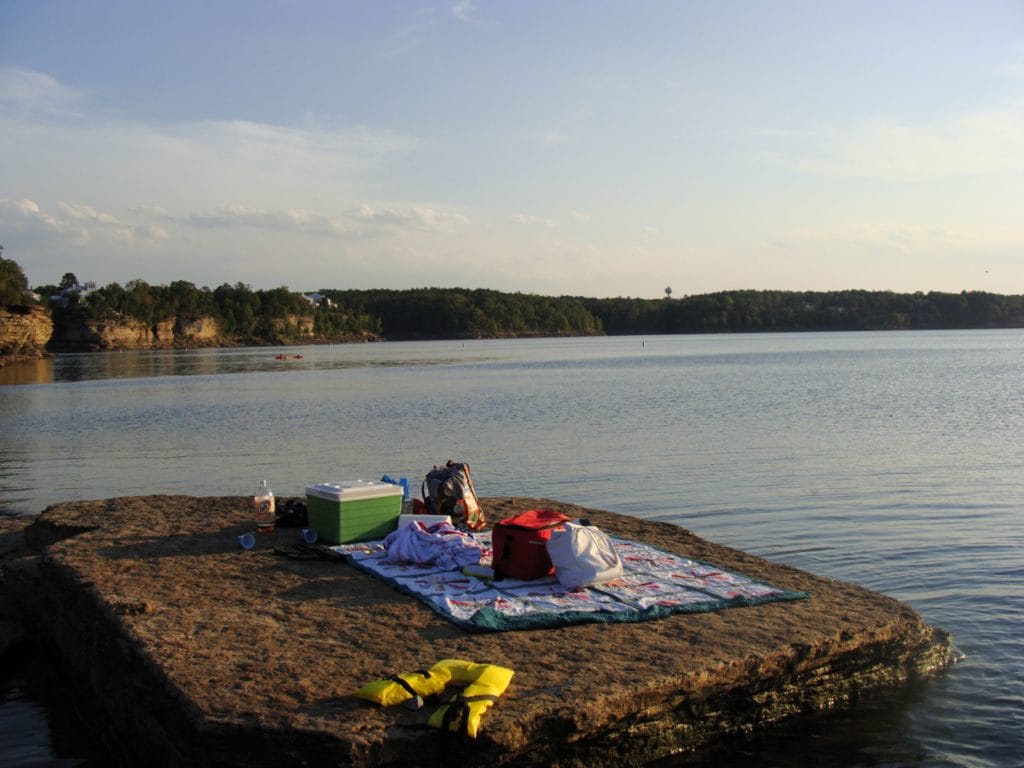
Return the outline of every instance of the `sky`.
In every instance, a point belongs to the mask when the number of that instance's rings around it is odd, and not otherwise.
[[[1020,0],[776,0],[450,0],[443,2],[315,0],[0,0],[0,243],[34,286],[57,283],[67,271],[102,285],[139,279],[155,285],[182,280],[209,287],[242,282],[256,289],[465,287],[548,295],[660,297],[669,286],[676,297],[734,289],[1024,292],[1024,3]]]

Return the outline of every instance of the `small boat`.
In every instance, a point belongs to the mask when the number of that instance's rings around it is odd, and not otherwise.
[[[275,356],[277,360],[303,359],[301,354],[279,354]]]

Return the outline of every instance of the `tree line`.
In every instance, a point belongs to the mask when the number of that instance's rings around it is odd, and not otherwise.
[[[322,291],[340,304],[379,319],[382,335],[389,338],[554,335],[690,333],[997,328],[1024,327],[1024,297],[978,292],[912,294],[857,290],[817,292],[737,290],[675,298],[592,298],[568,296],[552,297],[482,290],[428,288],[407,290],[368,290]]]
[[[51,305],[55,321],[133,319],[149,325],[168,320],[186,322],[208,316],[216,321],[225,340],[234,343],[281,343],[310,338],[293,324],[294,317],[313,317],[313,340],[344,340],[352,337],[397,339],[687,333],[999,328],[1024,328],[1024,296],[973,291],[913,293],[855,290],[819,292],[807,291],[739,290],[672,298],[596,298],[509,293],[483,289],[443,288],[343,290],[320,289],[315,306],[307,296],[284,287],[257,291],[241,282],[212,289],[185,281],[153,286],[140,279],[81,291],[74,274],[66,274],[59,285],[36,286],[35,292]],[[0,256],[0,303],[24,303],[27,284],[19,266]]]
[[[380,335],[390,339],[441,338],[484,338],[534,336],[587,335],[603,333],[601,318],[586,307],[586,300],[576,297],[553,297],[482,289],[442,288],[420,288],[404,290],[373,289],[367,290],[342,290],[324,289],[320,292],[337,304],[362,315],[378,318]]]
[[[996,294],[978,291],[954,293],[934,292],[898,293],[886,291],[847,290],[826,292],[762,290],[737,290],[691,296],[678,299],[586,299],[585,306],[602,320],[603,331],[612,334],[635,333],[707,333],[730,332],[891,330],[1010,328],[1024,327],[1024,296]]]

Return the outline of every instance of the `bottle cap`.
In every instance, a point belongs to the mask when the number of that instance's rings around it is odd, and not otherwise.
[[[240,547],[247,550],[253,548],[255,544],[255,536],[249,532],[238,535],[237,540]]]

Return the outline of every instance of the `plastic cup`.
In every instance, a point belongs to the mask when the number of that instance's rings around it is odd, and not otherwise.
[[[253,548],[255,544],[255,536],[251,533],[242,533],[237,538],[237,542],[242,549],[248,550]]]
[[[303,542],[307,544],[313,544],[318,540],[318,535],[315,529],[311,528],[303,528],[301,531],[301,537]]]

